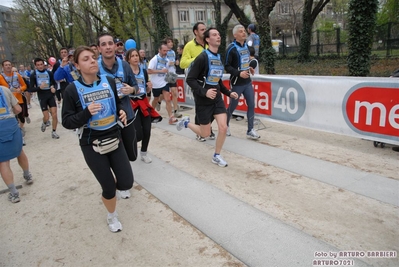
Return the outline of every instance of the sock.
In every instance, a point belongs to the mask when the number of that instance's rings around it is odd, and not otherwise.
[[[159,106],[160,104],[162,103],[158,101]]]
[[[11,194],[14,195],[19,195],[19,193],[14,184],[15,183],[12,183],[6,186],[9,188]]]
[[[177,113],[177,110],[174,110],[174,113]]]
[[[116,210],[112,213],[109,213],[108,211],[108,217],[113,217],[117,215]]]
[[[30,173],[29,170],[23,170],[23,174],[24,178],[25,176],[29,176]]]
[[[142,156],[146,156],[147,155],[147,151],[143,152],[145,151],[140,151],[140,155]]]
[[[55,128],[54,130],[53,128],[53,132],[56,132]]]
[[[216,157],[216,156],[221,154],[215,153],[214,153],[214,157]]]

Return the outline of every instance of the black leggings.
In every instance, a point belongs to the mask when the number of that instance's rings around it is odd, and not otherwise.
[[[132,121],[128,121],[129,126],[123,128],[121,132],[123,143],[127,154],[130,161],[135,161],[137,158],[137,144],[136,131],[134,126],[134,122],[130,123]]]
[[[56,91],[55,95],[56,94],[57,101],[61,101],[63,97],[65,89],[65,88],[57,90]]]
[[[122,142],[120,142],[117,149],[109,153],[102,155],[94,151],[91,145],[86,145],[81,147],[86,163],[102,187],[102,196],[106,199],[111,199],[115,197],[116,189],[121,190],[128,190],[132,188],[134,180],[132,169],[128,158]]]
[[[141,151],[143,152],[147,152],[151,134],[151,116],[149,115],[145,117],[142,112],[140,108],[138,108],[138,112],[137,112],[135,121],[134,122],[135,130],[136,128],[137,142],[142,141],[141,146]]]

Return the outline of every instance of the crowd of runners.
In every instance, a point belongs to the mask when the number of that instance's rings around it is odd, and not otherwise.
[[[252,23],[246,30],[241,24],[233,28],[234,41],[226,49],[225,62],[222,62],[219,50],[221,38],[218,30],[212,27],[207,29],[205,23],[196,23],[193,28],[194,38],[184,46],[180,45],[176,48],[172,38],[168,37],[159,45],[157,54],[148,61],[144,51],[133,48],[126,49],[123,41],[107,33],[100,35],[96,44],[83,45],[75,48],[59,48],[59,59],[46,60],[38,57],[33,60],[33,67],[20,65],[17,69],[13,69],[12,62],[6,60],[2,62],[2,71],[0,78],[0,173],[9,190],[8,199],[13,203],[20,202],[19,192],[15,185],[13,173],[10,166],[10,160],[17,158],[27,184],[33,184],[27,156],[22,149],[25,144],[25,123],[30,123],[29,110],[32,106],[31,101],[37,98],[42,114],[42,122],[37,126],[43,134],[47,128],[51,128],[50,137],[56,140],[63,138],[57,134],[58,117],[57,113],[61,112],[61,123],[63,127],[76,131],[85,161],[102,188],[102,201],[108,212],[107,219],[109,230],[113,232],[121,231],[122,227],[116,209],[116,198],[129,198],[134,179],[133,172],[130,163],[138,158],[149,165],[152,161],[147,152],[150,140],[152,123],[162,121],[162,116],[158,113],[164,100],[167,114],[167,123],[175,126],[179,130],[189,127],[197,136],[197,140],[216,139],[214,153],[211,158],[211,162],[221,167],[229,166],[227,161],[220,155],[226,136],[230,136],[229,122],[238,102],[238,98],[243,94],[248,107],[247,117],[248,121],[247,137],[256,140],[260,138],[254,128],[254,91],[252,87],[251,76],[258,72],[259,36],[255,34],[256,28]],[[187,84],[191,87],[195,100],[195,117],[192,122],[189,117],[182,117],[179,111],[177,87],[176,83],[177,75],[185,73]],[[224,86],[221,79],[224,72],[230,74],[231,91]],[[226,108],[221,95],[222,93],[231,98],[230,105]],[[211,125],[215,119],[218,130],[217,136],[213,133]],[[138,153],[137,142],[141,142],[140,154]]]

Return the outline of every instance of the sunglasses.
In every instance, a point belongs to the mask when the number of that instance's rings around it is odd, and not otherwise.
[[[120,43],[119,44],[118,42],[117,47],[122,46],[124,46],[124,44]]]

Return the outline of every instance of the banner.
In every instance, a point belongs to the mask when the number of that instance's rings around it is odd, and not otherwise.
[[[255,115],[272,121],[297,126],[381,142],[399,145],[399,78],[353,77],[315,76],[301,76],[253,75],[252,80],[255,93]],[[184,76],[180,75],[178,79],[179,102],[189,105],[195,105],[192,93],[185,85]],[[246,114],[247,106],[244,99],[241,95],[236,111],[238,113]],[[223,82],[229,88],[229,75],[224,75]],[[223,97],[227,107],[229,103],[229,97]]]

